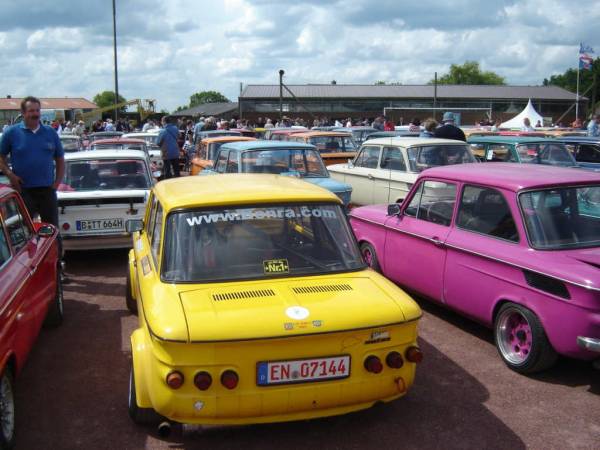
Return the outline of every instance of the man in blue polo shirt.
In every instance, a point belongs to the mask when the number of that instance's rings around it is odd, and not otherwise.
[[[0,146],[0,169],[9,179],[11,184],[15,190],[19,191],[32,218],[39,214],[42,221],[58,226],[58,211],[56,191],[64,175],[64,151],[57,133],[52,127],[40,124],[40,100],[34,97],[27,97],[20,103],[24,121],[11,127],[2,135]],[[10,154],[12,170],[8,167],[7,158]]]
[[[164,116],[161,121],[164,128],[159,133],[157,143],[160,146],[163,160],[164,179],[180,176],[179,161],[180,151],[177,139],[179,132],[178,128],[173,123],[173,116]]]

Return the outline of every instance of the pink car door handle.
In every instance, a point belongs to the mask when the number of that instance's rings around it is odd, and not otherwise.
[[[436,246],[441,248],[445,247],[445,245],[442,241],[441,242],[437,236],[435,236],[431,238],[430,237],[429,241]]]

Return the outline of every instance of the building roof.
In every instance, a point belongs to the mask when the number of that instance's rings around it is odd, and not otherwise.
[[[238,110],[238,102],[222,102],[220,103],[208,103],[199,105],[194,107],[179,111],[174,112],[172,115],[177,116],[217,116]]]
[[[425,98],[432,98],[434,94],[434,85],[376,85],[308,84],[306,85],[285,85],[299,98],[382,98],[386,99]],[[445,99],[457,98],[526,100],[531,99],[538,100],[552,100],[575,101],[577,95],[557,86],[514,86],[492,85],[437,85],[437,97]],[[239,99],[250,99],[279,98],[279,85],[246,85]],[[290,94],[285,89],[282,94],[286,98],[291,98]],[[587,101],[585,97],[580,97],[580,100]]]
[[[573,185],[593,183],[600,184],[598,176],[595,172],[578,169],[543,165],[533,164],[523,164],[495,162],[493,163],[482,163],[460,164],[448,166],[444,166],[428,169],[422,173],[422,177],[433,177],[453,180],[461,182],[503,188],[515,192],[525,189],[541,188],[565,185]]]
[[[41,104],[41,109],[57,109],[61,110],[78,109],[95,109],[99,107],[87,99],[81,98],[69,98],[66,97],[62,98],[40,98]],[[20,110],[20,104],[23,98],[0,98],[0,110],[13,110],[17,111]]]
[[[276,175],[258,174],[245,174],[234,173],[211,176],[195,176],[169,179],[157,183],[154,190],[164,209],[168,211],[178,208],[213,207],[220,207],[236,205],[281,204],[291,203],[330,202],[341,204],[341,200],[334,194],[327,190],[295,178]]]

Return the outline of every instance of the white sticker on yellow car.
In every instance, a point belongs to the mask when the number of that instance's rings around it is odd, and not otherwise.
[[[298,320],[302,320],[307,318],[310,315],[309,310],[303,307],[299,306],[293,306],[286,309],[286,315],[292,319]]]
[[[187,223],[191,227],[220,222],[225,222],[272,219],[292,219],[309,218],[313,217],[318,218],[336,218],[336,211],[320,208],[311,208],[303,206],[298,210],[287,208],[268,208],[246,209],[242,209],[235,211],[220,213],[203,214],[186,218]]]

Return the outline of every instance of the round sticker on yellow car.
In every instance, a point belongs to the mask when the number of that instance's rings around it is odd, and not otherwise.
[[[297,320],[302,320],[308,317],[309,315],[309,310],[303,307],[299,306],[293,306],[286,309],[286,315],[291,318]]]

